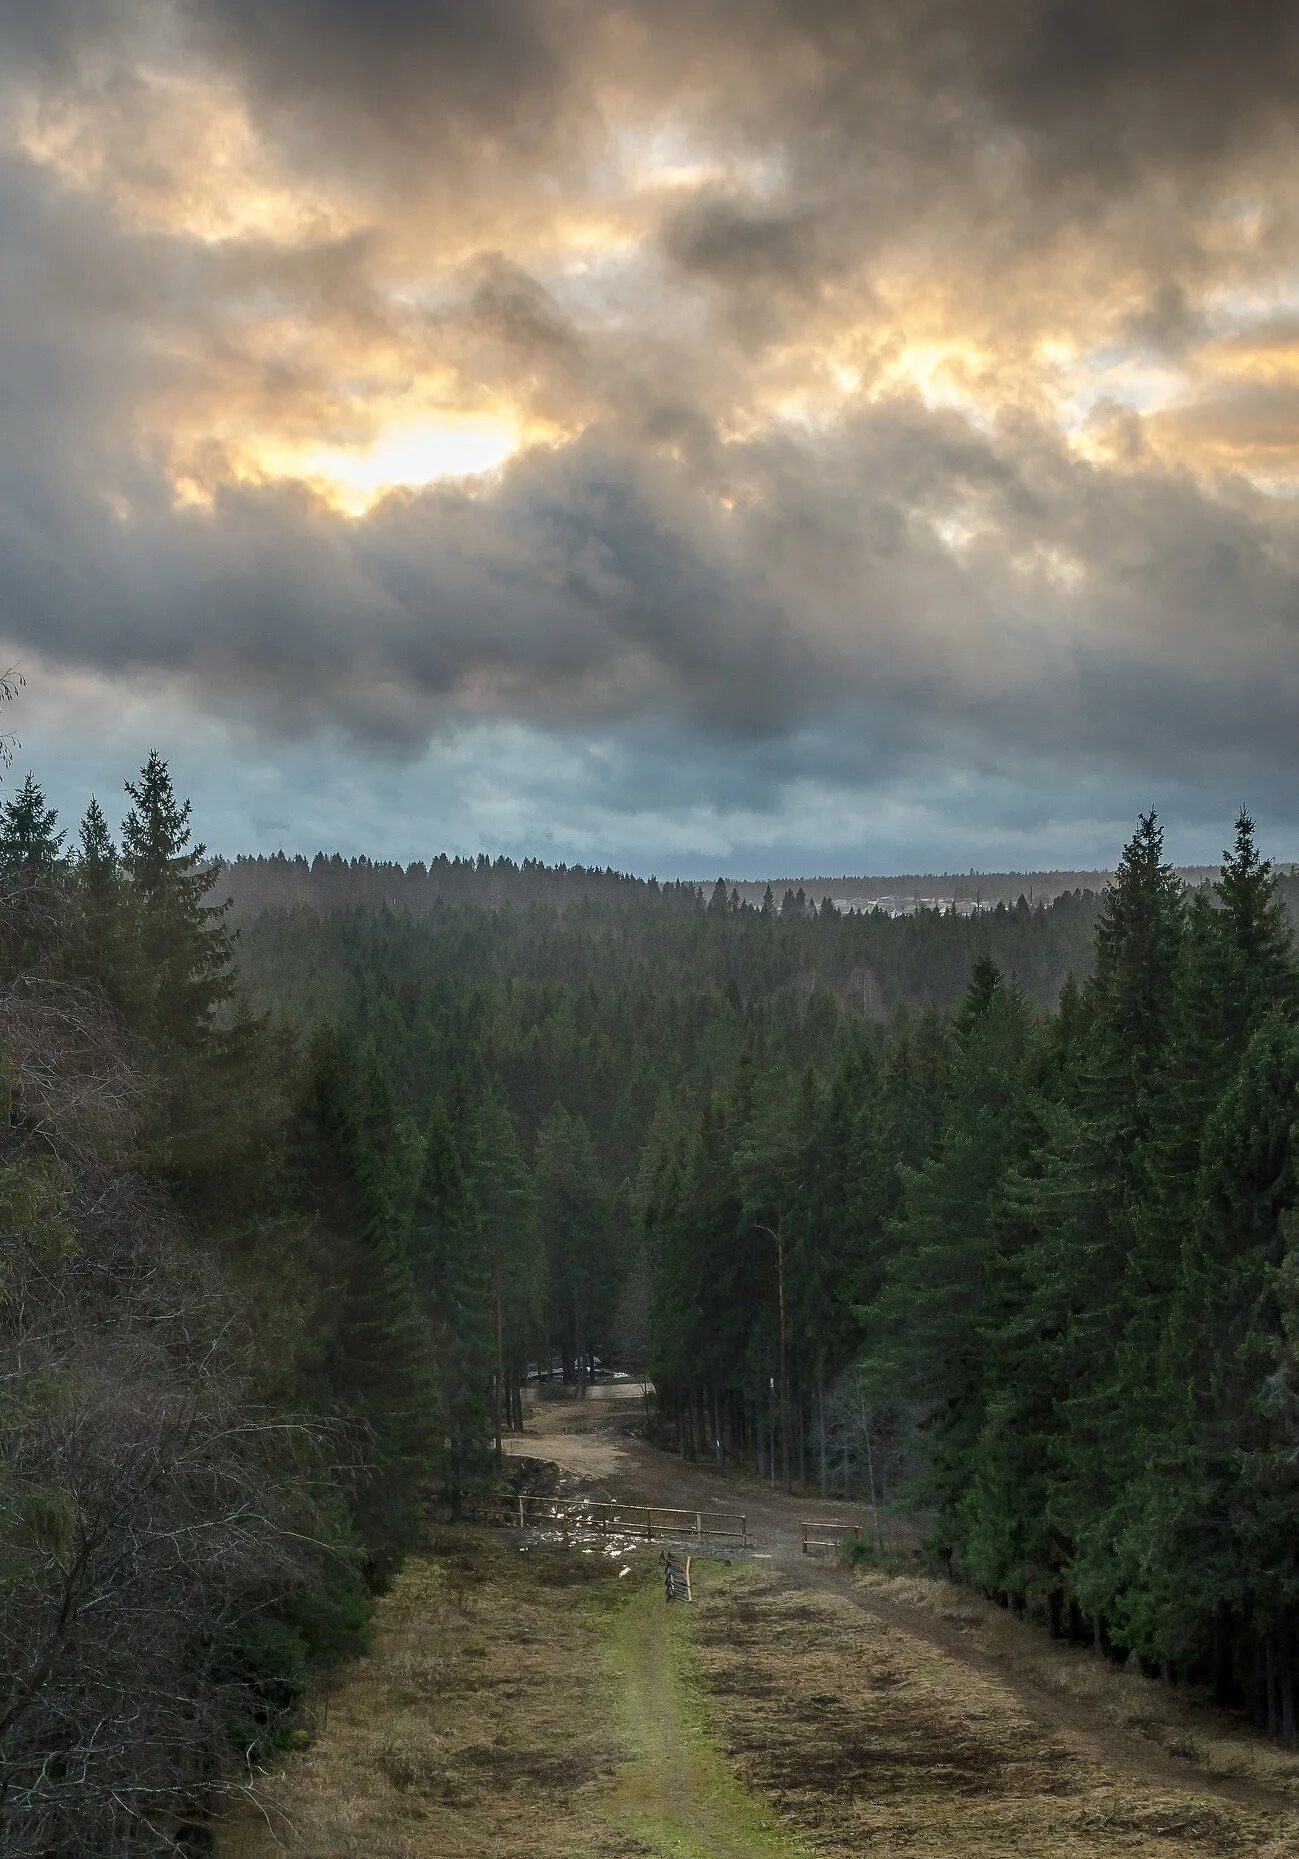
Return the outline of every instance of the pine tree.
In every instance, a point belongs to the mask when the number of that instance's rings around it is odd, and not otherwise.
[[[177,802],[167,763],[153,750],[136,781],[125,786],[132,805],[123,824],[122,867],[129,881],[136,915],[142,990],[141,1010],[146,1029],[164,1045],[190,1048],[203,1045],[213,1034],[218,1010],[232,997],[232,942],[224,921],[227,906],[205,903],[220,868],[205,862],[205,847],[191,842],[190,801]]]
[[[468,1164],[470,1186],[477,1208],[490,1277],[494,1334],[493,1428],[498,1455],[503,1427],[521,1425],[519,1386],[528,1348],[539,1328],[544,1286],[544,1257],[540,1245],[534,1189],[508,1108],[494,1091],[478,1104],[472,1122]]]
[[[1199,1169],[1204,1124],[1241,1059],[1257,1025],[1271,1012],[1293,1012],[1299,995],[1288,914],[1278,899],[1270,864],[1257,855],[1251,818],[1243,810],[1237,819],[1234,846],[1224,857],[1212,904],[1202,895],[1193,901],[1176,975],[1165,1064],[1158,1078],[1147,1157],[1151,1186],[1141,1293],[1157,1296],[1168,1287]]]
[[[74,868],[82,957],[88,977],[120,1008],[125,1009],[132,995],[126,970],[129,935],[129,919],[119,857],[105,817],[96,799],[92,797],[80,826]]]
[[[16,794],[0,808],[0,874],[12,883],[29,886],[52,876],[59,866],[66,833],[57,830],[57,811],[47,804],[44,792],[30,772]]]
[[[489,1462],[492,1430],[491,1371],[493,1344],[491,1281],[477,1214],[460,1159],[453,1121],[444,1099],[434,1101],[424,1142],[423,1164],[410,1217],[408,1247],[417,1294],[431,1330],[439,1376],[447,1438],[446,1490],[455,1513],[464,1495],[485,1479]]]
[[[92,795],[79,830],[78,871],[82,885],[91,897],[101,896],[115,880],[119,869],[118,853],[109,831],[107,821],[96,799]]]
[[[986,958],[976,965],[965,1001],[955,1018],[956,1041],[950,1064],[943,1130],[932,1157],[905,1175],[904,1204],[895,1229],[895,1250],[886,1283],[867,1317],[866,1382],[876,1404],[904,1394],[921,1404],[929,1465],[924,1490],[937,1507],[936,1545],[949,1557],[959,1548],[958,1508],[966,1486],[973,1446],[985,1419],[986,1334],[995,1295],[994,1200],[1007,1158],[1030,1040],[1030,1021],[1020,994]]]
[[[387,1580],[418,1535],[425,1496],[439,1472],[440,1410],[427,1324],[420,1309],[399,1214],[407,1184],[400,1178],[405,1161],[390,1119],[390,1107],[381,1071],[372,1063],[360,1079],[351,1076],[332,1033],[318,1029],[310,1056],[307,1168],[324,1249],[323,1270],[332,1287],[326,1308],[325,1371],[333,1394],[347,1416],[362,1429],[359,1440],[361,1464],[353,1504],[359,1531],[368,1548],[376,1580]]]
[[[52,893],[62,869],[62,850],[65,834],[57,829],[57,811],[47,804],[44,793],[30,772],[16,794],[0,808],[0,892],[8,906],[0,939],[6,957],[19,972],[49,958],[61,939],[51,933],[57,920],[57,899]]]
[[[1256,852],[1251,818],[1242,810],[1211,902],[1200,896],[1191,907],[1177,978],[1175,1006],[1165,1064],[1157,1078],[1147,1150],[1149,1190],[1134,1212],[1120,1306],[1123,1336],[1110,1397],[1127,1443],[1128,1469],[1121,1477],[1106,1533],[1119,1545],[1121,1610],[1130,1638],[1153,1656],[1186,1664],[1189,1647],[1165,1630],[1170,1619],[1188,1620],[1191,1613],[1177,1600],[1155,1603],[1146,1569],[1152,1534],[1161,1535],[1170,1490],[1187,1491],[1197,1482],[1195,1463],[1186,1455],[1193,1430],[1188,1424],[1183,1364],[1168,1349],[1169,1316],[1192,1236],[1201,1225],[1204,1167],[1214,1162],[1205,1139],[1225,1090],[1244,1061],[1253,1032],[1273,1016],[1292,1017],[1297,995],[1289,926],[1268,865]]]
[[[547,1335],[561,1341],[565,1380],[585,1386],[597,1342],[606,1340],[611,1333],[619,1286],[616,1256],[612,1244],[610,1197],[602,1179],[587,1125],[556,1105],[544,1121],[538,1135],[533,1175],[546,1268]]]
[[[1116,1183],[1126,1188],[1141,1177],[1141,1146],[1148,1135],[1152,1085],[1165,1054],[1174,1021],[1176,977],[1181,949],[1185,907],[1183,888],[1173,869],[1164,861],[1162,832],[1153,811],[1141,817],[1108,890],[1096,935],[1096,967],[1089,999],[1095,1024],[1089,1073],[1091,1104]]]
[[[1147,1160],[1157,1094],[1174,1025],[1185,918],[1184,888],[1163,856],[1162,833],[1153,812],[1141,817],[1109,889],[1097,928],[1097,965],[1085,996],[1092,1023],[1083,1056],[1075,1114],[1060,1119],[1061,1146],[1047,1157],[1040,1188],[1044,1216],[1041,1243],[1030,1258],[1033,1303],[1038,1319],[1061,1336],[1058,1377],[1068,1391],[1052,1456],[1051,1524],[1071,1546],[1071,1595],[1102,1630],[1117,1609],[1123,1580],[1114,1508],[1128,1485],[1138,1418],[1115,1394],[1124,1328],[1123,1294],[1148,1179]]]

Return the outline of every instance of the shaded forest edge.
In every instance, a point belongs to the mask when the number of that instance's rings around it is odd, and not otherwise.
[[[1144,819],[1105,898],[896,919],[734,905],[726,889],[649,909],[384,908],[245,912],[238,928],[160,757],[131,782],[119,837],[94,801],[71,839],[31,776],[0,809],[3,1078],[0,1559],[0,1823],[7,1855],[166,1854],[300,1731],[313,1690],[367,1640],[371,1608],[429,1524],[494,1482],[501,1433],[520,1424],[525,1379],[551,1370],[579,1383],[615,1361],[658,1382],[661,1426],[682,1451],[921,1509],[941,1564],[1065,1632],[1250,1705],[1278,1738],[1294,1738],[1295,1267],[1292,1256],[1299,1051],[1288,918],[1244,817],[1216,888],[1188,895]]]

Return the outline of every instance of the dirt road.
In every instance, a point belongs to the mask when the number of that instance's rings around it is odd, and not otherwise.
[[[1178,1791],[1289,1817],[1299,1808],[1299,1765],[1192,1698],[1173,1696],[1157,1684],[1116,1670],[1081,1649],[1052,1646],[1033,1625],[1012,1620],[993,1607],[944,1583],[854,1574],[801,1553],[801,1520],[863,1523],[863,1507],[791,1497],[749,1476],[726,1476],[653,1448],[636,1431],[643,1413],[624,1388],[595,1390],[585,1401],[536,1402],[529,1411],[525,1432],[507,1440],[508,1452],[551,1461],[617,1500],[704,1510],[744,1511],[748,1519],[755,1562],[781,1586],[832,1594],[892,1631],[923,1642],[961,1669],[995,1681],[1026,1720],[1052,1735],[1071,1759],[1099,1765],[1147,1788]]]
[[[747,1517],[757,1560],[774,1560],[789,1568],[801,1565],[801,1520],[862,1524],[863,1506],[788,1497],[767,1483],[745,1475],[718,1476],[713,1469],[688,1462],[650,1446],[637,1432],[644,1419],[638,1390],[619,1384],[596,1388],[585,1400],[538,1401],[528,1408],[524,1433],[505,1436],[506,1453],[549,1461],[620,1501],[694,1510],[740,1512]]]
[[[746,1511],[755,1539],[753,1554],[695,1562],[694,1601],[665,1607],[655,1544],[554,1540],[481,1525],[435,1529],[377,1607],[374,1651],[345,1668],[303,1749],[278,1758],[220,1830],[220,1859],[529,1859],[552,1846],[568,1859],[856,1859],[864,1852],[939,1859],[1299,1859],[1299,1763],[1201,1704],[1067,1647],[944,1583],[847,1571],[800,1555],[801,1503],[752,1480],[725,1480],[655,1451],[634,1435],[635,1402],[592,1401],[539,1407],[511,1451],[550,1462],[621,1501]],[[852,1517],[847,1506],[812,1506],[815,1515]]]

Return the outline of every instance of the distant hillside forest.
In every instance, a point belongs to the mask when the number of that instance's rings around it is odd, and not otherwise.
[[[612,1362],[657,1384],[659,1437],[680,1450],[860,1500],[876,1548],[892,1505],[912,1509],[936,1563],[1065,1633],[1250,1705],[1277,1737],[1294,1740],[1299,1596],[1299,991],[1286,906],[1243,815],[1216,885],[1189,891],[1167,863],[1154,816],[1142,819],[1106,894],[892,918],[623,877],[482,859],[403,868],[353,861],[242,860],[215,874],[158,756],[127,787],[120,833],[95,801],[69,831],[31,776],[0,806],[0,988],[6,1117],[0,1161],[0,1850],[15,1857],[164,1853],[295,1735],[314,1688],[366,1640],[370,1605],[435,1514],[457,1513],[494,1485],[501,1434],[521,1424],[526,1381],[552,1369],[580,1385]]]
[[[438,902],[564,908],[578,901],[640,907],[662,903],[690,908],[710,899],[719,884],[731,902],[790,914],[817,911],[828,898],[841,909],[869,912],[878,899],[891,909],[930,906],[990,909],[1002,905],[1044,905],[1074,893],[1100,894],[1112,880],[1112,871],[949,872],[776,879],[660,882],[605,868],[545,864],[537,860],[439,855],[427,863],[417,860],[408,865],[318,852],[311,860],[302,855],[240,856],[224,866],[223,888],[241,908],[258,909],[374,907],[380,903],[422,912]],[[1175,873],[1192,891],[1211,883],[1219,876],[1219,867],[1178,866]],[[1299,902],[1299,867],[1288,865],[1276,868],[1277,882]]]
[[[772,1016],[798,1045],[797,1026],[842,1011],[883,1019],[902,1006],[951,1006],[961,997],[974,959],[989,954],[1035,1003],[1053,1006],[1067,975],[1088,969],[1098,896],[1074,891],[1046,905],[1021,899],[969,916],[932,908],[901,917],[812,906],[801,890],[746,903],[720,879],[711,887],[641,880],[613,872],[495,860],[439,860],[407,867],[319,856],[314,859],[238,858],[222,870],[218,891],[233,900],[236,921],[243,925],[243,967],[255,989],[265,982],[277,998],[291,985],[296,1010],[312,1011],[337,974],[333,964],[303,963],[291,976],[281,952],[286,941],[300,936],[319,949],[336,946],[340,918],[351,919],[352,934],[365,936],[376,921],[404,925],[421,972],[431,977],[455,971],[465,936],[480,938],[493,970],[526,985],[631,997],[646,989],[658,999],[696,998],[704,1015]],[[330,919],[313,931],[308,918]]]

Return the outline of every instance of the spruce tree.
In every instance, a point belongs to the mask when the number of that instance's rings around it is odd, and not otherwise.
[[[57,811],[47,804],[44,793],[30,772],[16,794],[0,808],[0,897],[7,906],[0,929],[0,952],[17,973],[57,960],[62,943],[58,888],[63,869],[62,852],[65,834],[57,828]]]
[[[193,1049],[212,1038],[218,1012],[233,994],[231,938],[224,921],[227,906],[205,903],[220,869],[205,861],[205,846],[191,842],[191,803],[177,801],[167,763],[153,750],[136,781],[125,786],[132,803],[122,828],[122,868],[130,883],[137,928],[141,1008],[146,1030],[165,1046]]]
[[[492,1430],[491,1394],[493,1338],[491,1280],[478,1217],[461,1162],[453,1121],[444,1099],[434,1101],[424,1142],[422,1167],[410,1216],[408,1247],[416,1290],[432,1334],[447,1438],[446,1491],[455,1513],[465,1494],[483,1482],[489,1465]]]
[[[1070,1546],[1072,1596],[1101,1629],[1113,1618],[1123,1584],[1114,1509],[1128,1485],[1137,1417],[1114,1397],[1124,1328],[1123,1294],[1148,1179],[1147,1158],[1157,1094],[1174,1026],[1185,917],[1184,887],[1164,858],[1162,833],[1153,812],[1141,817],[1105,897],[1097,931],[1096,967],[1085,996],[1091,1022],[1083,1054],[1075,1112],[1066,1109],[1059,1124],[1059,1143],[1046,1158],[1039,1190],[1044,1214],[1041,1240],[1029,1259],[1035,1315],[1060,1336],[1059,1383],[1068,1391],[1051,1460],[1051,1524]]]
[[[80,825],[74,864],[75,889],[82,955],[87,975],[119,1008],[126,1009],[131,999],[130,979],[126,973],[130,930],[126,896],[119,857],[105,815],[93,796]]]
[[[930,1159],[905,1175],[904,1204],[895,1227],[894,1252],[885,1284],[867,1316],[866,1382],[874,1404],[904,1395],[921,1405],[928,1465],[924,1490],[937,1509],[936,1545],[949,1557],[960,1547],[958,1508],[966,1486],[974,1442],[983,1424],[987,1332],[995,1291],[993,1204],[1008,1153],[1030,1040],[1031,1023],[1019,992],[985,959],[976,965],[966,997],[956,1018],[942,1134]]]
[[[331,1032],[320,1028],[314,1038],[309,1064],[308,1182],[324,1248],[323,1272],[332,1287],[321,1317],[325,1325],[324,1366],[330,1388],[344,1415],[357,1426],[359,1466],[353,1505],[359,1533],[367,1546],[376,1580],[386,1581],[418,1536],[426,1495],[439,1475],[440,1405],[428,1328],[421,1311],[399,1214],[406,1188],[402,1148],[392,1124],[390,1101],[380,1069],[371,1063],[359,1077],[350,1071]]]
[[[491,1092],[477,1106],[472,1120],[468,1164],[469,1183],[477,1208],[490,1278],[494,1343],[493,1426],[496,1450],[500,1454],[502,1429],[520,1424],[519,1384],[530,1343],[535,1340],[540,1323],[544,1284],[544,1259],[539,1238],[535,1192],[509,1110],[498,1094]]]
[[[566,1379],[585,1385],[596,1343],[606,1341],[611,1334],[619,1287],[616,1255],[612,1243],[610,1197],[602,1178],[587,1125],[556,1105],[544,1121],[538,1134],[533,1175],[546,1268],[547,1337],[560,1342]]]
[[[66,834],[57,830],[57,811],[47,803],[44,793],[30,771],[17,793],[0,808],[0,874],[11,883],[29,887],[54,875],[60,863]]]
[[[1134,1213],[1120,1307],[1123,1335],[1109,1400],[1127,1441],[1129,1469],[1119,1485],[1107,1532],[1119,1547],[1121,1608],[1131,1639],[1155,1656],[1185,1664],[1189,1648],[1166,1630],[1169,1620],[1187,1621],[1192,1613],[1175,1598],[1161,1614],[1146,1571],[1152,1537],[1164,1533],[1169,1491],[1188,1491],[1197,1481],[1196,1462],[1187,1455],[1195,1429],[1188,1425],[1185,1373],[1176,1348],[1170,1348],[1170,1307],[1186,1317],[1176,1295],[1193,1237],[1202,1225],[1204,1168],[1213,1164],[1207,1135],[1227,1087],[1243,1063],[1252,1035],[1271,1017],[1291,1018],[1297,991],[1288,919],[1277,899],[1270,865],[1257,854],[1251,818],[1242,810],[1211,899],[1197,896],[1189,913],[1165,1064],[1157,1077],[1147,1149],[1148,1191]]]

